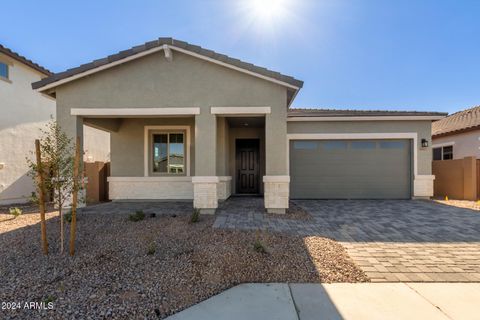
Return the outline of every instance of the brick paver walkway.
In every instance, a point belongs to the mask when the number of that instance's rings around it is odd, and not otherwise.
[[[374,281],[476,282],[480,282],[480,213],[476,211],[443,205],[427,201],[389,200],[304,200],[295,202],[310,213],[314,219],[307,221],[291,220],[264,215],[263,198],[232,198],[219,206],[214,228],[257,229],[296,234],[306,236],[312,235],[332,238],[342,243],[351,257],[367,274]]]

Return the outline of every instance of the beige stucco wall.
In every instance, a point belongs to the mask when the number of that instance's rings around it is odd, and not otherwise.
[[[195,146],[194,127],[194,117],[187,118],[166,118],[160,119],[154,118],[124,119],[118,131],[111,133],[111,177],[144,177],[144,140],[145,126],[190,126],[191,142],[190,149],[186,151],[190,153],[190,171],[193,176],[195,172]]]
[[[217,117],[217,150],[216,171],[218,176],[229,176],[230,174],[228,169],[230,158],[229,151],[228,153],[230,143],[229,140],[229,127],[227,119],[224,117]]]
[[[285,87],[174,51],[172,63],[167,61],[162,52],[157,53],[132,61],[61,86],[57,88],[57,114],[59,122],[66,127],[71,135],[80,134],[82,120],[70,115],[70,108],[124,108],[199,107],[201,111],[200,115],[195,116],[195,128],[192,132],[192,139],[202,152],[197,152],[191,157],[195,164],[195,169],[192,174],[203,176],[221,175],[225,169],[217,165],[216,153],[217,145],[217,118],[209,112],[211,106],[270,106],[273,112],[266,117],[267,135],[266,133],[267,174],[286,174],[286,144],[276,142],[286,139],[286,103],[287,91]],[[111,146],[112,176],[143,176],[143,161],[138,161],[137,154],[143,155],[143,145],[135,132],[140,131],[141,124],[125,120],[117,133],[112,133]],[[124,153],[132,153],[124,157]]]
[[[83,131],[84,139],[84,161],[89,162],[110,162],[110,136],[109,132],[108,132],[87,126],[84,126],[84,133]]]
[[[31,83],[40,80],[42,76],[39,72],[17,61],[0,54],[0,61],[9,63],[9,77],[11,82],[0,80],[0,164],[4,163],[4,168],[0,170],[0,204],[16,203],[25,202],[34,190],[33,180],[27,176],[28,168],[24,157],[30,156],[30,151],[34,150],[34,140],[39,137],[39,129],[44,127],[51,117],[55,115],[55,100],[42,94],[36,92],[31,89]]]
[[[418,160],[418,175],[431,175],[432,169],[431,132],[431,121],[363,121],[341,122],[331,122],[288,122],[288,134],[297,133],[409,133],[413,132],[418,134],[417,148]],[[421,138],[426,138],[429,142],[429,148],[421,148]]]
[[[433,144],[451,144],[453,141],[453,159],[463,159],[464,157],[473,156],[480,160],[480,130],[476,130],[463,133],[436,138],[433,139]]]

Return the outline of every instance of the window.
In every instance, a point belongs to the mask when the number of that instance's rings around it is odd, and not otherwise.
[[[7,64],[2,62],[0,62],[0,77],[3,78],[8,79],[9,77],[9,69]]]
[[[385,149],[404,149],[405,147],[405,142],[403,141],[381,141],[380,144],[380,148]]]
[[[324,149],[327,150],[338,150],[347,149],[347,142],[345,141],[325,141],[323,145]]]
[[[154,133],[152,136],[152,157],[153,155],[152,169],[153,173],[174,174],[185,174],[185,133],[171,132],[173,133]]]
[[[453,159],[453,146],[445,146],[441,147],[433,148],[433,160],[448,160]]]
[[[445,146],[442,151],[443,159],[444,160],[448,160],[453,159],[453,146]]]
[[[301,150],[313,150],[317,149],[318,143],[314,141],[294,141],[294,149]]]
[[[372,141],[352,141],[351,144],[352,149],[375,149],[376,147],[376,142]]]

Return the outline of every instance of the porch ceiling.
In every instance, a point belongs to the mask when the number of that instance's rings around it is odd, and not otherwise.
[[[265,118],[263,117],[231,117],[227,118],[228,123],[231,128],[261,128],[265,127]]]

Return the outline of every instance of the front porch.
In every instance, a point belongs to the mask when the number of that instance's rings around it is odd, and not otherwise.
[[[212,108],[209,114],[202,114],[198,108],[131,109],[131,114],[125,109],[72,109],[72,115],[76,117],[77,131],[83,124],[110,132],[111,148],[111,175],[108,179],[110,199],[114,201],[149,200],[192,200],[194,208],[200,209],[201,213],[212,214],[218,208],[218,204],[233,195],[249,195],[262,196],[263,206],[271,213],[284,213],[288,207],[289,185],[289,178],[287,174],[285,146],[279,147],[279,139],[278,127],[270,117],[270,107],[255,107],[233,108]],[[268,144],[269,140],[278,142]]]

